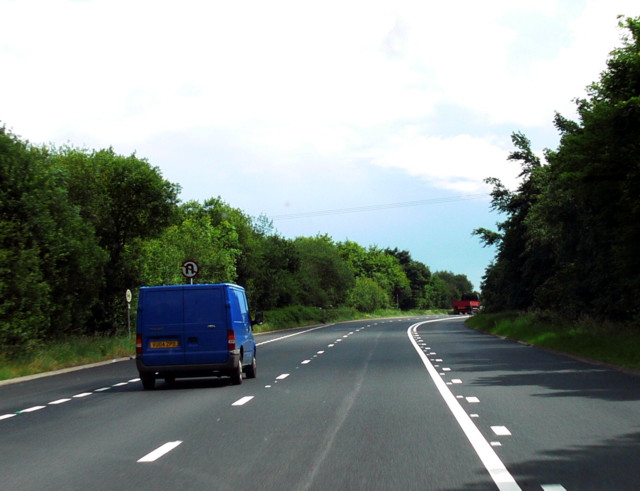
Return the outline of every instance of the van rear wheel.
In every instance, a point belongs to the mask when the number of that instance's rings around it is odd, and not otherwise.
[[[257,370],[257,366],[255,352],[252,358],[252,362],[251,365],[247,366],[246,369],[246,374],[247,378],[256,378]]]
[[[234,370],[231,375],[231,381],[233,385],[238,385],[242,384],[243,374],[242,362],[239,359],[237,369]]]
[[[147,390],[153,390],[155,387],[155,376],[153,375],[141,375],[140,378],[144,389]]]

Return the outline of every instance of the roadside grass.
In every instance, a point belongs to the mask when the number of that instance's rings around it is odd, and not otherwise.
[[[640,330],[624,324],[611,322],[599,322],[589,318],[572,321],[563,320],[552,314],[541,312],[530,313],[516,312],[505,312],[493,314],[480,313],[467,320],[467,325],[479,330],[526,342],[536,346],[548,348],[602,362],[633,369],[640,369]]]
[[[110,337],[102,336],[85,336],[73,337],[62,340],[56,340],[43,344],[20,356],[11,358],[0,354],[0,380],[2,380],[86,364],[135,355],[135,338],[124,335]]]
[[[8,379],[124,357],[135,355],[135,337],[125,334],[111,337],[103,336],[88,336],[72,337],[62,340],[53,340],[47,343],[43,343],[37,347],[18,357],[11,357],[0,353],[0,381]],[[364,314],[350,308],[324,309],[297,306],[265,312],[265,321],[263,325],[255,327],[254,332],[258,333],[297,327],[360,319],[394,317],[443,313],[447,311],[402,311],[393,309],[379,310],[369,314]]]

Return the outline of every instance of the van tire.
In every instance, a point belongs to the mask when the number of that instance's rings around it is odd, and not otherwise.
[[[242,384],[243,376],[243,370],[241,360],[238,361],[238,367],[231,374],[231,381],[233,385],[238,385]]]
[[[152,376],[146,375],[141,375],[140,378],[144,389],[147,390],[153,390],[155,387],[155,376],[151,375]]]
[[[248,365],[245,370],[247,378],[249,379],[256,378],[257,372],[257,366],[255,353],[253,354],[251,365]]]

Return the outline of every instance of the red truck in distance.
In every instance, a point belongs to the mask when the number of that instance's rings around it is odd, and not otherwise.
[[[470,315],[478,312],[480,308],[480,302],[478,294],[463,294],[460,300],[456,300],[452,302],[453,313],[457,315],[464,314]]]

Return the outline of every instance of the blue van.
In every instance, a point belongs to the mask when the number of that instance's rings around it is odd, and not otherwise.
[[[147,287],[140,288],[137,318],[136,364],[144,389],[154,389],[156,378],[163,378],[168,384],[180,377],[229,376],[233,384],[241,384],[244,372],[248,378],[256,378],[256,345],[252,332],[252,324],[261,322],[261,313],[255,323],[251,320],[244,288],[230,283],[216,284],[186,285]]]

